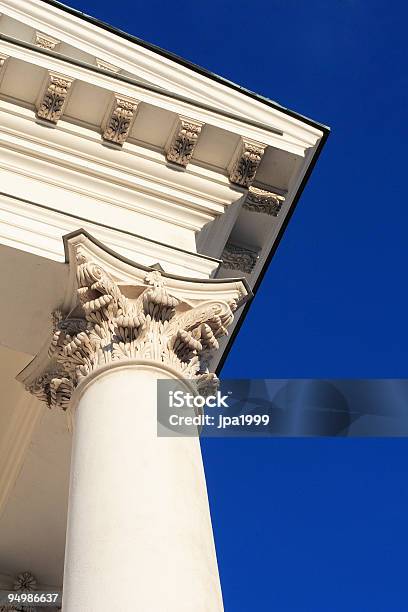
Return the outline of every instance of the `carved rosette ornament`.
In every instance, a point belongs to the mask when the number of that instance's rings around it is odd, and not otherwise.
[[[138,104],[138,101],[121,96],[115,95],[113,103],[108,116],[104,124],[102,135],[103,139],[116,144],[122,146],[128,137],[135,117]]]
[[[250,185],[247,196],[243,204],[243,208],[252,212],[262,213],[277,217],[285,200],[285,198],[272,192],[251,186]]]
[[[249,187],[253,181],[260,164],[265,151],[266,145],[248,139],[242,138],[238,149],[230,169],[230,182],[246,187]]]
[[[77,305],[67,316],[58,311],[53,316],[53,336],[48,352],[49,361],[44,373],[28,382],[24,378],[27,390],[51,407],[68,408],[72,393],[78,384],[92,372],[107,364],[128,359],[149,360],[167,365],[178,371],[182,379],[195,379],[200,388],[213,384],[213,375],[208,373],[207,366],[209,355],[218,348],[218,338],[227,333],[227,327],[233,322],[233,312],[237,306],[236,299],[247,293],[242,281],[235,281],[234,297],[223,299],[208,299],[209,294],[207,289],[206,300],[194,304],[172,294],[167,285],[168,279],[157,270],[143,271],[144,279],[131,290],[129,294],[139,296],[130,298],[125,295],[129,290],[129,285],[117,283],[105,269],[97,263],[79,246],[75,252],[76,259]]]
[[[259,249],[250,249],[242,246],[227,242],[221,257],[223,267],[232,270],[236,270],[240,272],[250,274],[254,268],[259,257]]]
[[[174,134],[170,142],[167,147],[166,156],[168,161],[172,162],[181,166],[186,167],[192,158],[196,144],[200,135],[203,123],[188,118],[180,117]]]
[[[62,115],[65,107],[69,91],[73,81],[65,76],[49,72],[43,93],[37,105],[37,117],[51,123],[56,124]]]

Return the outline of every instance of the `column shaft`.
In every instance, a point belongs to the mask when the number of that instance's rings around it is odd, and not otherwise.
[[[158,378],[177,378],[175,371],[160,364],[137,362],[133,360],[103,368],[90,375],[76,390],[72,401],[75,407],[74,431],[64,584],[64,612],[111,612],[115,610],[131,610],[135,612],[218,612],[223,609],[200,446],[198,438],[158,438],[156,420],[156,382]]]

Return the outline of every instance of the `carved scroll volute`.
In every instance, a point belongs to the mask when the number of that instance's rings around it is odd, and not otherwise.
[[[206,300],[196,306],[189,307],[171,292],[167,285],[167,279],[156,269],[144,274],[137,287],[136,298],[131,299],[125,296],[120,287],[105,269],[87,256],[79,247],[76,254],[77,297],[79,306],[75,307],[75,316],[57,311],[53,316],[53,335],[49,351],[49,365],[44,373],[29,382],[27,389],[50,407],[59,407],[66,410],[69,405],[72,393],[81,380],[102,366],[122,360],[131,359],[149,360],[166,364],[179,372],[181,378],[195,378],[205,373],[209,355],[218,348],[218,338],[227,333],[228,326],[232,323],[235,304],[233,299],[228,303],[222,300]]]

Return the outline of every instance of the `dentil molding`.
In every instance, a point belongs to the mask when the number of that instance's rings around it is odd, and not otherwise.
[[[156,363],[162,363],[177,370],[181,378],[196,379],[202,384],[208,375],[207,364],[212,352],[218,349],[218,338],[228,333],[227,329],[233,320],[233,313],[248,297],[250,292],[244,281],[235,279],[201,281],[162,274],[159,270],[125,262],[111,252],[107,253],[92,237],[81,231],[67,238],[66,244],[70,255],[71,284],[61,309],[53,314],[52,338],[46,352],[40,353],[17,378],[26,385],[28,391],[51,407],[68,408],[73,391],[83,379],[99,368],[126,359],[150,360]],[[126,274],[120,273],[125,263]]]

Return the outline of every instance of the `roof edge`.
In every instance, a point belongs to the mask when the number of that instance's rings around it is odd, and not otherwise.
[[[147,42],[137,37],[83,12],[68,6],[56,0],[40,0],[44,3],[69,13],[109,32],[145,48],[179,64],[217,82],[256,100],[287,115],[303,122],[317,129],[322,130],[325,134],[330,132],[330,127],[297,112],[289,109],[270,99],[245,88],[198,65],[183,58],[152,43]]]

